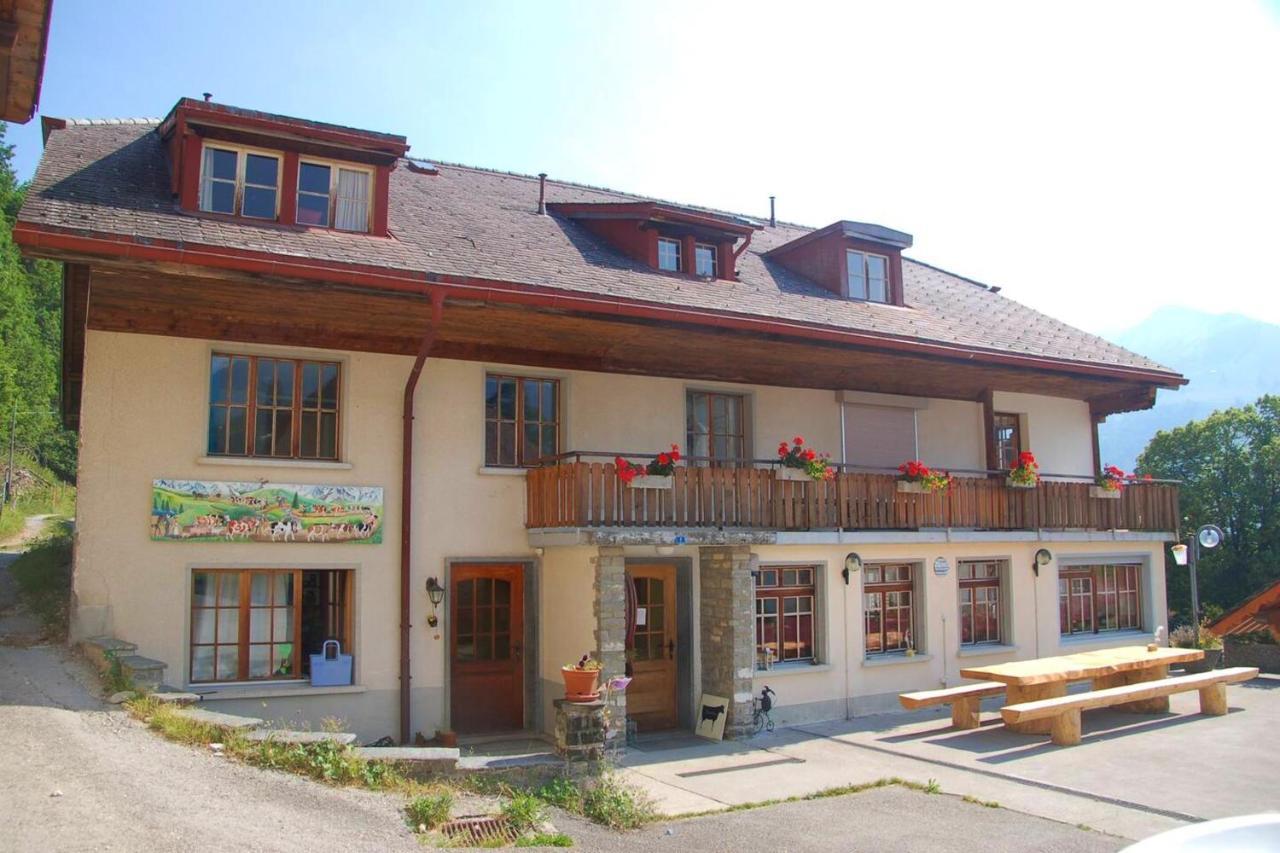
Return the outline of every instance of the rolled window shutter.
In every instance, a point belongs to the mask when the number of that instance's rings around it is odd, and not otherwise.
[[[845,404],[845,437],[846,459],[849,464],[867,467],[895,469],[904,462],[916,458],[916,430],[914,409],[904,408]]]

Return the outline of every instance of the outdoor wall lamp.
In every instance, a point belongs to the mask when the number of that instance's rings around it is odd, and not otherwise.
[[[863,564],[861,556],[855,552],[851,552],[846,556],[841,574],[846,585],[849,585],[850,581],[851,575],[861,570]]]
[[[1205,524],[1198,528],[1194,536],[1188,537],[1191,545],[1180,543],[1170,546],[1176,565],[1189,567],[1193,624],[1199,633],[1199,614],[1198,587],[1196,575],[1196,568],[1201,548],[1212,549],[1220,545],[1224,537],[1222,529],[1215,524]]]
[[[428,625],[433,628],[438,625],[438,620],[437,609],[442,602],[445,596],[445,589],[439,583],[436,577],[432,576],[427,579],[426,584],[426,589],[431,605],[431,612],[427,619]]]
[[[1034,554],[1033,570],[1036,577],[1038,577],[1042,566],[1046,566],[1053,560],[1053,554],[1047,549],[1041,548]]]

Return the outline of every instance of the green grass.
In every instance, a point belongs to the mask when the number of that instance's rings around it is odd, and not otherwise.
[[[454,800],[452,792],[445,790],[421,795],[411,799],[405,808],[406,819],[410,826],[419,832],[430,831],[449,820]]]
[[[502,815],[513,829],[522,833],[536,828],[546,821],[546,810],[543,801],[533,794],[526,792],[513,794],[503,806],[501,810]]]
[[[569,836],[563,833],[537,833],[519,838],[515,843],[514,847],[554,847],[565,848],[573,846],[573,841]]]
[[[72,566],[72,540],[68,524],[51,520],[44,534],[29,546],[28,550],[11,564],[9,571],[17,586],[19,594],[28,610],[39,619],[52,637],[61,638],[66,635],[68,621]]]
[[[8,542],[21,533],[27,518],[38,515],[73,516],[75,509],[76,490],[74,486],[57,482],[54,476],[42,468],[19,461],[14,468],[28,468],[55,485],[29,489],[18,496],[15,506],[6,505],[0,520],[0,543]],[[4,473],[0,470],[0,484]]]

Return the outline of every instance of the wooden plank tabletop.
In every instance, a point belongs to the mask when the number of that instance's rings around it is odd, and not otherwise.
[[[1148,651],[1146,646],[1132,646],[1084,652],[1067,655],[960,669],[960,675],[965,678],[996,681],[1011,685],[1024,686],[1091,679],[1123,672],[1203,659],[1203,650],[1159,647],[1154,651]]]

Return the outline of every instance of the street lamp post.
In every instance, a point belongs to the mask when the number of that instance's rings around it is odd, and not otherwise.
[[[1198,643],[1200,634],[1199,604],[1197,575],[1196,571],[1201,547],[1208,549],[1216,548],[1222,541],[1225,535],[1219,526],[1211,524],[1204,524],[1193,535],[1188,537],[1189,545],[1180,543],[1171,547],[1176,565],[1188,565],[1193,623]]]

